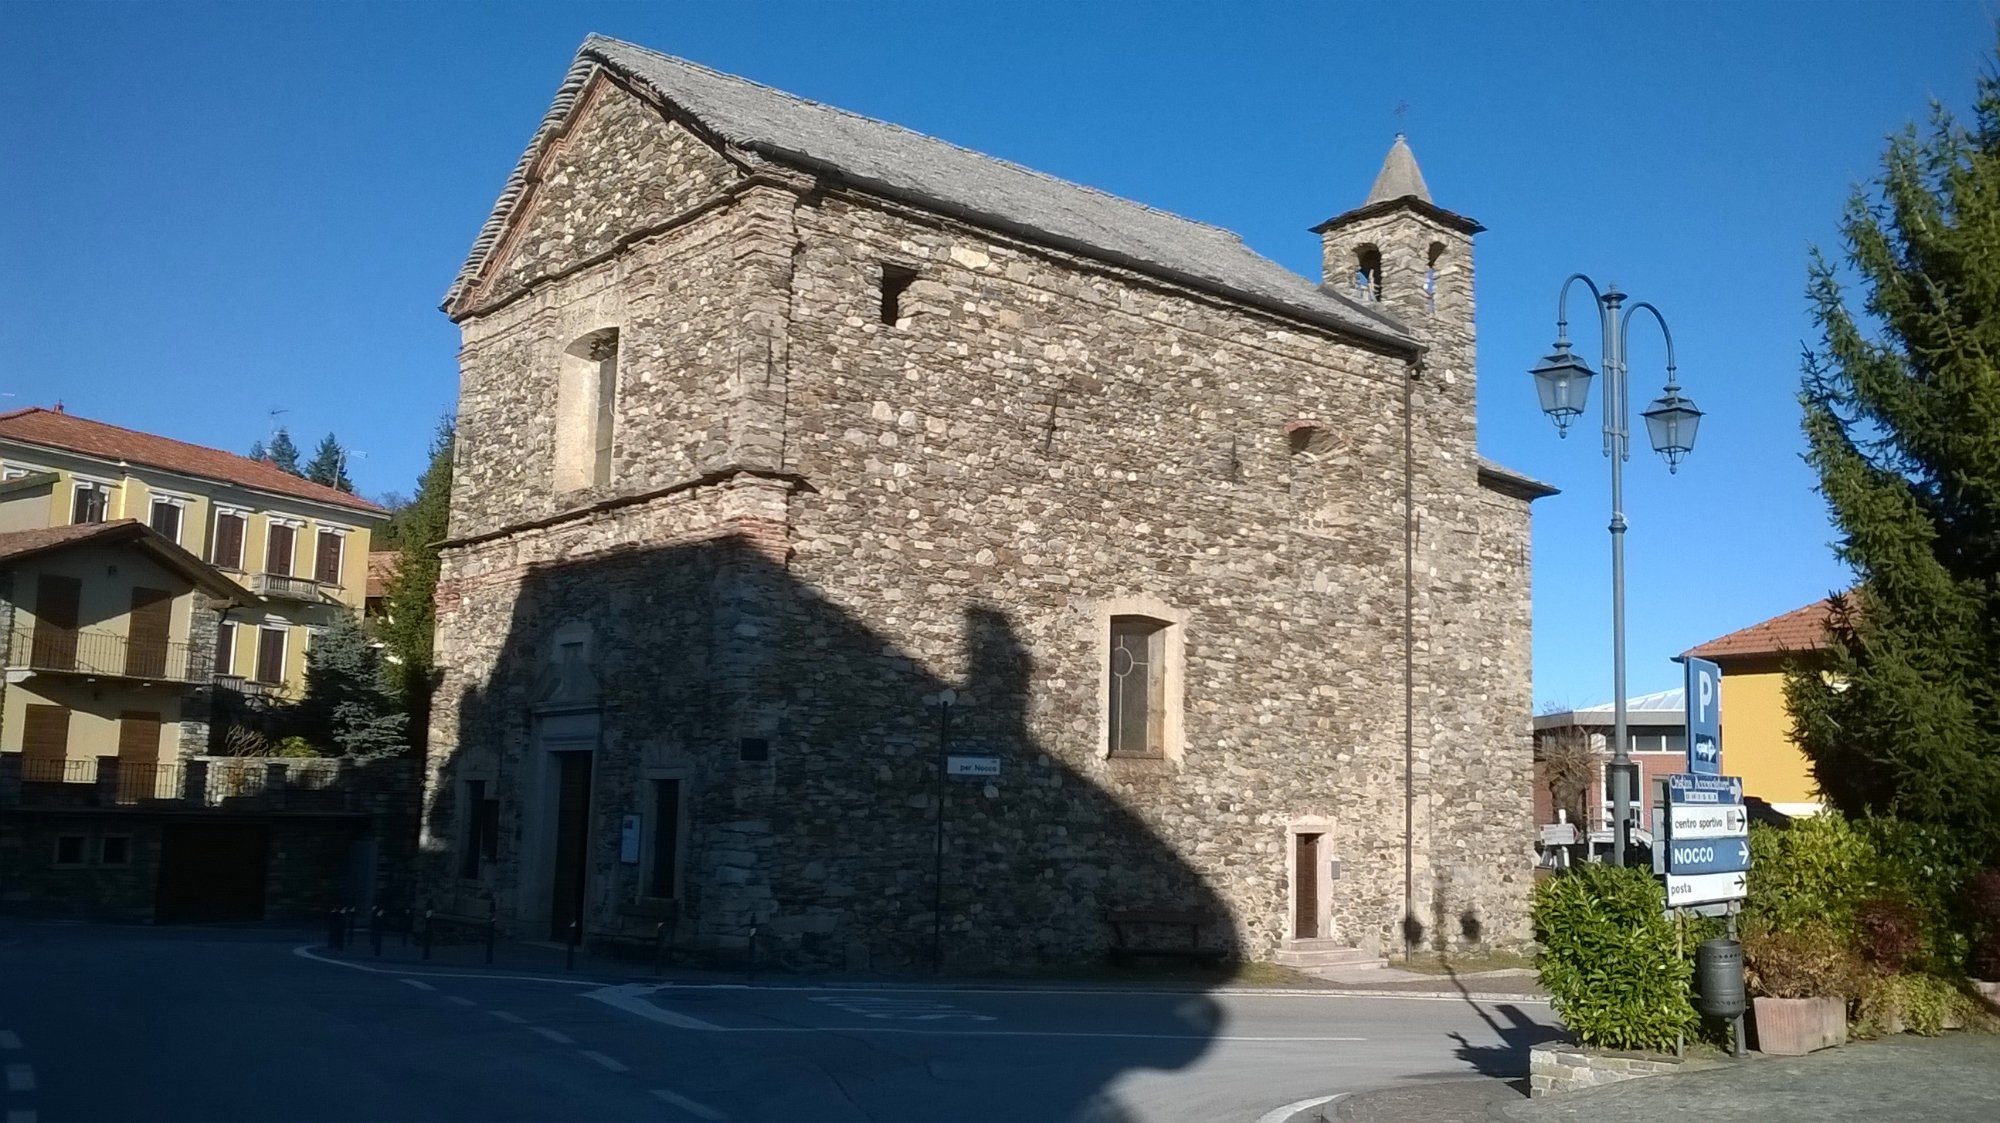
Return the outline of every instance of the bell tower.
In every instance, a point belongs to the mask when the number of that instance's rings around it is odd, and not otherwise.
[[[1363,204],[1313,227],[1322,239],[1322,288],[1390,313],[1428,347],[1422,374],[1465,411],[1464,440],[1472,440],[1471,413],[1476,387],[1475,356],[1473,238],[1484,229],[1477,221],[1436,206],[1406,137],[1398,133]]]

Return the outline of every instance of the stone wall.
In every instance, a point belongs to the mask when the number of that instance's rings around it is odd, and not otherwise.
[[[1102,946],[1103,908],[1205,906],[1230,918],[1223,937],[1240,954],[1265,956],[1290,934],[1289,827],[1324,824],[1322,857],[1339,862],[1329,936],[1382,950],[1402,939],[1405,764],[1416,776],[1413,902],[1435,941],[1510,944],[1525,938],[1531,826],[1525,500],[1481,488],[1474,449],[1470,242],[1404,216],[1367,235],[1421,256],[1434,238],[1459,250],[1422,308],[1423,363],[1140,276],[820,185],[758,184],[723,206],[657,229],[625,205],[631,174],[655,175],[660,191],[712,191],[711,163],[683,145],[675,158],[604,173],[615,206],[536,210],[533,246],[619,242],[630,248],[582,269],[502,254],[492,268],[522,295],[467,311],[453,529],[439,591],[442,688],[435,710],[423,846],[432,877],[446,878],[460,779],[486,779],[502,800],[501,859],[477,880],[528,926],[536,888],[522,885],[521,853],[547,843],[537,824],[536,704],[557,683],[555,636],[587,635],[602,724],[596,764],[590,907],[600,916],[638,890],[617,852],[618,819],[640,807],[646,777],[672,773],[692,786],[686,865],[693,933],[716,943],[775,929],[814,962],[911,963],[927,938],[940,692],[954,691],[952,744],[1003,758],[998,781],[945,788],[951,882],[944,917],[954,954],[990,961],[1080,957]],[[1109,758],[1103,745],[1107,616],[1137,610],[1176,623],[1181,644],[1179,745],[1163,761]],[[568,341],[604,325],[620,328],[619,416],[612,482],[559,495],[551,487],[556,358]],[[560,156],[580,193],[637,102],[608,92],[583,113]],[[895,324],[880,317],[884,265],[916,270]],[[746,737],[768,746],[768,760],[739,760]]]
[[[1688,1062],[1646,1054],[1601,1052],[1576,1048],[1547,1046],[1532,1048],[1530,1058],[1530,1095],[1537,1098],[1645,1077],[1671,1074],[1701,1067],[1712,1067],[1712,1063]]]

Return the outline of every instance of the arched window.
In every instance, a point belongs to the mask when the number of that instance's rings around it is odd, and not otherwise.
[[[1364,244],[1356,249],[1356,266],[1354,281],[1357,292],[1362,300],[1371,302],[1380,301],[1382,296],[1381,252],[1373,244]]]
[[[565,349],[560,365],[556,422],[555,483],[558,491],[568,491],[607,483],[611,480],[616,427],[619,354],[619,336],[617,328],[603,328],[580,338]]]

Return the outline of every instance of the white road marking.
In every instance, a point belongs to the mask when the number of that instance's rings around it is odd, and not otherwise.
[[[15,1109],[7,1111],[5,1118],[6,1123],[37,1123],[37,1114],[34,1110]]]
[[[400,981],[409,986],[422,991],[435,991],[436,987],[428,983],[412,978],[401,978]]]
[[[560,978],[518,974],[445,971],[414,971],[379,968],[360,963],[327,958],[313,952],[314,945],[301,945],[293,949],[292,954],[300,958],[368,973],[436,978],[502,980],[547,983],[570,986],[594,987],[603,985],[601,980],[584,978]]]
[[[476,1007],[477,1003],[473,1000],[459,996],[446,996],[447,1000],[455,1004],[466,1007]]]
[[[1545,1006],[1550,1002],[1543,996],[1474,991],[1462,993],[1449,991],[1398,992],[1364,989],[1221,987],[1190,986],[1152,989],[1122,988],[1118,989],[1053,987],[900,987],[892,985],[870,986],[772,986],[740,984],[665,984],[675,989],[694,991],[737,990],[747,991],[831,993],[843,992],[860,993],[997,994],[1130,997],[1134,996],[1195,995],[1222,997],[1506,1003]],[[604,987],[602,979],[551,977],[508,973],[434,972],[392,970],[320,956],[313,952],[314,945],[302,945],[293,949],[295,957],[369,973],[440,978],[519,981],[594,988]]]
[[[1307,1109],[1335,1102],[1346,1097],[1350,1093],[1342,1093],[1305,1099],[1275,1108],[1259,1117],[1254,1123],[1286,1123],[1297,1113]]]
[[[31,1065],[17,1063],[5,1065],[5,1079],[9,1091],[16,1092],[32,1091],[37,1086]]]
[[[727,1116],[713,1108],[700,1102],[678,1094],[666,1089],[652,1089],[651,1094],[665,1102],[680,1108],[698,1118],[716,1123],[727,1120]]]
[[[499,1010],[492,1010],[488,1012],[493,1016],[501,1020],[518,1025],[522,1025],[526,1024],[526,1019],[520,1016],[507,1011]]]
[[[574,1040],[566,1035],[554,1030],[536,1026],[529,1026],[531,1031],[557,1044],[564,1045],[575,1045]]]
[[[865,1025],[841,1026],[721,1026],[662,1008],[642,998],[640,994],[675,989],[670,985],[627,984],[599,989],[583,996],[635,1015],[676,1028],[707,1032],[776,1034],[799,1033],[892,1034],[947,1037],[1010,1037],[1265,1043],[1353,1043],[1368,1040],[1357,1036],[1262,1036],[1191,1033],[1184,1034],[1034,1030],[924,1029]]]
[[[682,1029],[705,1031],[721,1031],[724,1027],[661,1007],[640,997],[641,993],[654,991],[661,988],[644,984],[626,984],[621,986],[605,987],[591,992],[583,996],[646,1019]]]
[[[613,1072],[625,1072],[630,1071],[627,1066],[613,1058],[602,1053],[590,1050],[579,1050],[583,1055],[591,1059],[603,1067]]]
[[[16,1031],[6,1030],[0,1030],[0,1050],[17,1050],[22,1048],[22,1042]]]

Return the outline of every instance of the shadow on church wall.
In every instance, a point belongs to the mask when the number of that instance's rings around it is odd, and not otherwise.
[[[944,907],[937,952],[949,972],[1101,961],[1111,937],[1106,910],[1171,910],[1207,914],[1203,941],[1233,952],[1227,906],[1177,854],[1136,816],[1031,735],[1026,719],[1036,664],[1004,612],[967,600],[957,635],[937,635],[932,662],[967,666],[962,682],[927,673],[924,658],[865,626],[740,537],[626,550],[530,568],[513,598],[498,590],[461,608],[455,635],[495,645],[493,671],[456,701],[458,733],[426,822],[429,836],[453,844],[425,873],[431,893],[489,892],[518,936],[546,938],[573,887],[558,880],[559,835],[577,828],[563,816],[559,756],[569,749],[594,749],[581,894],[585,929],[615,924],[618,907],[650,897],[660,780],[678,781],[684,794],[678,863],[679,947],[739,949],[755,929],[775,960],[803,968],[908,972],[932,967],[934,894]],[[476,883],[456,876],[467,830],[459,807],[473,778],[498,802],[499,843]],[[951,754],[999,757],[998,777],[938,781],[941,738]],[[639,856],[620,846],[629,816],[640,816]],[[941,879],[935,849],[940,788],[945,822]],[[1167,943],[1186,934],[1163,929],[1140,936]]]

